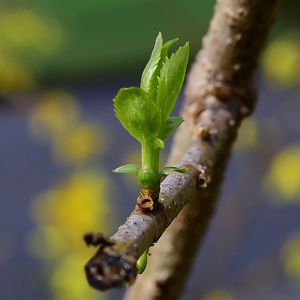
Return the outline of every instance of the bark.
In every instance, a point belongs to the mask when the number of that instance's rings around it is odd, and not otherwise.
[[[186,121],[176,136],[171,157],[171,161],[179,161],[178,166],[189,168],[188,174],[171,174],[162,182],[159,198],[159,204],[153,212],[145,213],[136,208],[125,222],[111,238],[106,239],[101,236],[86,235],[86,243],[99,246],[95,255],[86,265],[87,280],[93,287],[103,290],[133,282],[136,276],[136,259],[165,233],[157,246],[153,248],[151,259],[145,275],[141,275],[128,294],[126,299],[178,299],[191,265],[192,259],[213,212],[227,159],[241,119],[251,112],[255,103],[255,95],[252,83],[260,52],[264,44],[273,19],[277,1],[272,0],[220,0],[217,4],[209,31],[203,42],[203,49],[199,54],[189,76],[183,115]],[[164,231],[176,217],[168,231]]]
[[[127,300],[177,299],[180,295],[191,267],[194,255],[203,237],[214,210],[216,204],[225,166],[241,120],[253,110],[255,103],[255,90],[253,86],[253,79],[260,55],[273,21],[278,1],[240,0],[219,0],[216,5],[214,17],[211,22],[209,32],[203,40],[203,49],[198,55],[189,75],[185,95],[185,105],[183,111],[184,118],[187,122],[176,135],[169,161],[177,161],[185,150],[184,146],[192,135],[191,143],[200,149],[205,149],[202,158],[212,162],[211,182],[206,189],[195,191],[192,200],[182,211],[166,231],[158,243],[151,251],[152,255],[147,266],[146,273],[139,277],[136,283],[128,292],[126,296]]]

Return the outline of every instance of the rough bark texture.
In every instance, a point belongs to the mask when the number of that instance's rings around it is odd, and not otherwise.
[[[253,78],[259,56],[272,23],[277,1],[273,0],[220,0],[217,4],[209,32],[203,42],[203,49],[199,54],[189,76],[186,92],[186,100],[183,114],[186,121],[176,136],[171,157],[171,161],[177,161],[185,154],[178,164],[189,168],[188,174],[171,174],[162,182],[158,205],[155,211],[146,214],[136,209],[112,237],[106,240],[102,237],[88,237],[87,243],[99,246],[97,253],[86,265],[86,272],[89,283],[94,287],[103,290],[132,282],[136,275],[136,260],[142,253],[158,240],[176,216],[179,215],[166,232],[156,247],[151,248],[152,256],[146,271],[129,291],[126,299],[175,299],[179,297],[199,242],[203,236],[213,211],[222,179],[224,168],[241,119],[252,111],[255,103],[255,94],[252,86]]]
[[[177,161],[185,151],[185,145],[192,144],[199,149],[203,149],[201,161],[206,160],[212,167],[211,182],[204,190],[196,190],[191,201],[183,210],[166,231],[156,246],[150,250],[152,254],[147,267],[146,273],[140,276],[135,284],[128,292],[126,296],[127,300],[177,299],[181,293],[199,243],[203,238],[210,219],[213,213],[222,179],[223,173],[231,147],[236,135],[239,124],[243,117],[251,112],[255,104],[255,90],[253,86],[253,78],[261,51],[264,45],[273,20],[278,1],[272,0],[263,1],[257,0],[219,0],[216,5],[214,17],[211,22],[209,32],[203,40],[203,50],[200,51],[188,77],[183,114],[186,124],[180,129],[175,138],[170,158],[170,162]]]

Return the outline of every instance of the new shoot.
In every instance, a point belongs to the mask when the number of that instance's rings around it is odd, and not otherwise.
[[[141,145],[142,162],[140,166],[133,164],[129,164],[118,167],[112,172],[134,174],[137,178],[140,189],[140,195],[138,199],[138,207],[144,212],[151,212],[156,206],[160,188],[160,183],[162,176],[174,172],[185,172],[188,170],[175,167],[166,167],[160,170],[160,152],[164,147],[164,141],[173,134],[183,121],[181,117],[171,115],[183,84],[189,55],[189,46],[187,42],[184,46],[178,48],[175,52],[169,55],[169,50],[179,39],[173,39],[164,43],[160,32],[156,39],[153,51],[149,60],[142,74],[141,79],[140,87],[121,88],[113,100],[115,114],[122,125]],[[146,263],[147,255],[147,250],[141,257],[142,261]],[[143,265],[137,269],[143,271],[144,267]]]

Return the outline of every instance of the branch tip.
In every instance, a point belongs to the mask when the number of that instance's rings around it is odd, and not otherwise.
[[[134,282],[137,275],[136,263],[134,259],[127,259],[120,255],[115,255],[107,253],[104,250],[105,247],[100,247],[94,257],[89,260],[85,266],[85,271],[88,283],[94,288],[98,290],[104,291],[116,287],[121,287],[126,283],[130,285]]]

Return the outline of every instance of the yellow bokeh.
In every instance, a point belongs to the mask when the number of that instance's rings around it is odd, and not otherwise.
[[[50,284],[52,287],[53,292],[53,296],[55,300],[79,300],[88,299],[90,300],[97,299],[99,300],[105,298],[97,291],[88,286],[83,270],[83,267],[87,260],[87,256],[80,253],[72,253],[65,257],[60,261],[56,262]],[[92,254],[90,252],[90,257]]]
[[[281,253],[282,260],[283,262],[284,270],[287,276],[292,279],[296,279],[300,280],[300,234],[293,234],[287,241],[283,247]]]
[[[28,67],[23,64],[19,63],[12,57],[5,52],[0,48],[0,93],[7,93],[11,91],[16,90],[27,88],[32,88],[35,83],[31,71]]]
[[[229,292],[224,290],[213,290],[205,296],[202,300],[234,300],[234,299],[233,295]]]
[[[263,58],[262,62],[262,66],[267,78],[272,81],[274,81],[284,87],[288,87],[300,82],[300,45],[297,39],[290,37],[284,37],[276,39],[270,43],[265,52]]]
[[[103,149],[104,143],[102,142],[103,138],[103,134],[99,125],[82,121],[80,114],[80,109],[75,99],[69,94],[63,91],[57,90],[52,90],[42,95],[40,100],[35,106],[31,114],[30,123],[31,130],[34,136],[40,141],[51,143],[55,160],[59,163],[64,163],[73,165],[84,164],[100,154]]]
[[[254,118],[250,117],[245,119],[240,128],[238,134],[238,138],[235,144],[235,148],[239,151],[246,151],[255,148],[258,142],[258,127],[257,122]]]
[[[57,160],[67,163],[74,164],[84,163],[93,157],[98,156],[101,151],[103,147],[102,138],[102,132],[99,127],[93,124],[79,123],[70,129],[65,135],[61,135],[55,140],[54,147],[54,155]]]
[[[81,238],[82,234],[93,229],[107,228],[107,217],[108,209],[106,192],[108,187],[105,177],[95,172],[89,171],[83,172],[75,173],[71,178],[52,190],[40,195],[34,203],[33,210],[33,217],[35,221],[40,227],[36,234],[37,239],[42,236],[48,241],[47,244],[51,244],[51,248],[45,249],[45,252],[48,257],[50,249],[54,256],[61,255],[60,251],[65,251],[67,247],[70,250],[82,245],[83,244]]]
[[[44,262],[52,264],[54,262],[70,251],[70,246],[68,243],[68,237],[66,240],[64,234],[61,234],[57,227],[58,226],[39,226],[37,223],[37,227],[27,238],[27,246],[30,253]],[[78,248],[73,247],[75,251],[78,251]],[[80,236],[78,236],[78,240],[80,240]]]
[[[39,57],[44,57],[53,53],[62,46],[63,38],[63,33],[60,26],[53,20],[33,10],[20,7],[10,7],[1,5],[0,14],[0,93],[7,93],[18,90],[30,89],[34,87],[35,81],[34,67],[30,62]]]
[[[34,135],[38,138],[42,140],[54,139],[66,133],[74,124],[78,122],[79,116],[79,108],[76,102],[73,97],[69,94],[63,91],[59,90],[52,90],[47,92],[42,95],[40,101],[36,105],[33,110],[31,115],[30,122],[31,129]]]
[[[284,149],[275,156],[272,161],[264,181],[264,189],[270,194],[276,198],[280,198],[284,201],[290,202],[300,200],[300,146],[296,145],[292,145]]]
[[[54,157],[58,163],[67,163],[73,166],[74,170],[68,178],[61,181],[53,188],[39,195],[34,202],[32,208],[32,215],[37,227],[28,238],[28,245],[31,253],[46,263],[48,271],[52,297],[56,300],[103,299],[104,295],[100,296],[89,287],[84,276],[83,265],[93,254],[95,249],[86,247],[82,238],[84,233],[90,231],[107,231],[113,222],[110,217],[108,222],[109,205],[107,192],[109,188],[107,178],[97,170],[86,168],[88,162],[94,157],[100,154],[102,147],[102,133],[98,125],[82,121],[80,110],[75,99],[69,94],[63,91],[55,90],[43,94],[33,110],[30,119],[31,132],[41,141],[49,143],[54,154]]]
[[[85,245],[82,237],[85,232],[94,231],[106,231],[113,222],[108,216],[109,210],[107,190],[108,190],[108,183],[105,177],[96,171],[87,170],[76,172],[68,179],[61,183],[56,187],[40,195],[34,202],[32,210],[32,216],[37,226],[28,239],[28,246],[32,254],[41,259],[48,264],[49,277],[52,294],[55,300],[60,300],[103,299],[99,294],[93,291],[87,284],[84,274],[83,267],[86,262],[95,252],[95,248],[90,248]]]
[[[55,21],[43,16],[32,10],[25,8],[18,8],[13,10],[3,10],[0,14],[0,29],[1,45],[4,46],[11,51],[22,49],[27,50],[34,51],[41,54],[49,54],[56,50],[61,44],[63,40],[63,35],[61,29]]]

